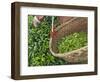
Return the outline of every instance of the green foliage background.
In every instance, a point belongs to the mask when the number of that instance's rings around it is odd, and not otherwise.
[[[28,66],[41,66],[56,65],[63,65],[68,63],[63,60],[55,57],[50,53],[49,48],[50,31],[51,30],[50,26],[51,28],[51,16],[45,16],[45,17],[42,23],[41,22],[39,26],[35,28],[32,24],[32,21],[34,16],[30,15],[28,15]],[[56,17],[55,18],[56,20]]]

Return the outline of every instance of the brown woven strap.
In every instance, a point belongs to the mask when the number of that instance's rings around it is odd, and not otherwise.
[[[70,21],[65,22],[56,28],[55,31],[58,31],[59,30],[64,26],[68,24],[78,18],[76,17],[73,18],[69,20]]]

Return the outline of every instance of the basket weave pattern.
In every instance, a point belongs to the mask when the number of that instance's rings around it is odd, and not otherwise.
[[[56,37],[51,37],[50,40],[50,49],[51,53],[55,56],[63,59],[68,62],[73,63],[79,63],[77,62],[87,63],[88,53],[87,55],[88,49],[87,48],[89,47],[85,46],[79,49],[71,51],[71,52],[62,53],[58,53],[57,44],[57,43],[61,38],[69,35],[76,32],[86,32],[87,34],[87,18],[85,17],[75,17],[73,18],[68,21],[67,21],[59,26],[55,29],[57,32]]]

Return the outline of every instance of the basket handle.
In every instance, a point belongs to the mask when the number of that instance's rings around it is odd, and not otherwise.
[[[52,25],[50,35],[50,37],[55,37],[56,36],[56,32],[54,28],[54,16],[52,16]]]
[[[56,28],[55,31],[61,30],[59,29],[61,28],[67,24],[68,24],[74,20],[78,18],[76,17],[73,18],[69,20],[70,21],[65,22]]]
[[[54,16],[52,16],[52,26],[50,34],[50,37],[56,37],[57,33],[58,29],[59,30],[65,25],[71,22],[76,19],[78,18],[76,17],[75,17],[66,22],[65,22],[56,28],[54,30]]]

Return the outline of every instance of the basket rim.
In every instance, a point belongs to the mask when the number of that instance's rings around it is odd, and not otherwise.
[[[51,52],[53,56],[59,57],[63,57],[70,54],[74,53],[80,50],[88,48],[88,46],[84,46],[78,49],[73,50],[68,52],[60,53],[56,53],[52,50],[51,45],[52,41],[51,43],[52,39],[53,38],[50,38],[49,49],[50,47],[50,52]],[[66,54],[66,55],[65,56],[65,54]]]
[[[89,47],[85,46],[80,48],[69,52],[59,53],[56,54],[60,55],[65,56],[66,53],[67,53],[67,55],[74,53],[83,49],[85,49]]]

